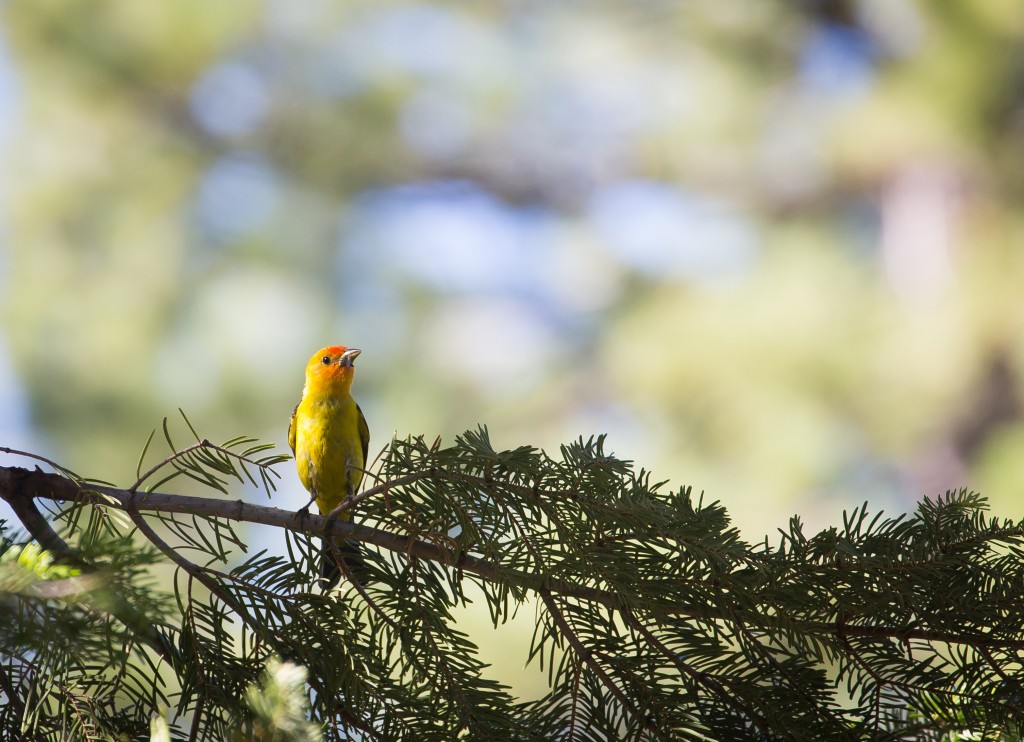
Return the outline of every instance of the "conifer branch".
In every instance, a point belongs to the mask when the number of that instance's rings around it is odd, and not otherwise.
[[[124,512],[184,513],[273,526],[324,537],[352,539],[463,570],[487,579],[504,580],[523,589],[539,592],[544,586],[552,593],[596,603],[613,610],[621,610],[623,606],[614,592],[508,569],[498,564],[425,541],[411,540],[386,531],[328,517],[247,503],[241,500],[228,501],[203,497],[156,493],[139,494],[127,490],[99,485],[82,486],[59,475],[13,467],[0,467],[0,497],[16,508],[25,508],[24,501],[39,498],[65,502],[89,501],[101,505],[117,504]],[[1024,652],[1024,639],[1011,639],[997,635],[915,628],[911,626],[846,624],[796,620],[793,624],[809,634],[836,637],[840,636],[960,644],[990,649],[996,648]],[[728,615],[671,602],[649,602],[646,607],[651,613],[700,619],[729,619]],[[1024,539],[1024,526],[998,530],[996,540]],[[181,556],[154,532],[154,544],[177,564]],[[184,559],[179,565],[188,572],[209,570],[191,564],[186,568]]]
[[[313,713],[336,740],[355,729],[368,738],[448,737],[494,730],[567,737],[673,738],[709,734],[723,739],[796,734],[850,740],[891,730],[1001,730],[1024,717],[1018,658],[1024,651],[1024,524],[986,520],[981,498],[965,493],[923,502],[912,516],[886,519],[861,507],[844,516],[842,526],[807,538],[795,518],[777,547],[747,545],[730,526],[724,507],[692,500],[688,489],[662,494],[646,473],[603,453],[603,438],[563,447],[561,461],[529,448],[494,452],[483,429],[469,432],[448,449],[416,439],[395,441],[366,480],[375,482],[324,517],[225,499],[138,491],[164,469],[221,491],[230,477],[271,488],[277,458],[244,437],[216,447],[189,426],[197,442],[174,452],[123,489],[62,474],[0,467],[0,492],[38,543],[65,562],[82,561],[96,533],[119,534],[118,515],[185,576],[179,645],[172,664],[183,680],[181,710],[190,714],[193,734],[230,736],[226,713],[240,693],[231,684],[246,679],[268,652],[308,664]],[[546,618],[529,653],[549,666],[552,698],[515,706],[503,687],[484,677],[475,646],[450,625],[450,607],[467,600],[464,580],[482,589],[496,628],[532,593]],[[312,536],[367,544],[373,582],[323,594],[314,591]],[[262,552],[229,569],[229,551],[246,548],[231,524],[256,522],[285,530],[289,558]],[[71,583],[50,580],[21,594],[38,597],[40,617],[48,610],[41,590],[56,601],[76,599]],[[100,705],[76,706],[74,728],[102,730]],[[40,512],[39,500],[74,504],[56,511],[65,524],[60,534]],[[139,695],[126,666],[108,684],[118,694]],[[19,680],[0,666],[0,696],[20,693]],[[24,667],[33,677],[50,672],[51,658]],[[244,627],[239,645],[225,628],[228,620]],[[843,680],[851,698],[840,704],[835,690]],[[362,523],[338,519],[354,509]],[[188,549],[210,560],[204,563],[185,555]]]

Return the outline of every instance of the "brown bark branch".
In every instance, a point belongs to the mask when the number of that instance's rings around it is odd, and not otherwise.
[[[545,589],[563,597],[593,602],[620,612],[624,607],[615,593],[541,575],[512,570],[490,561],[383,530],[317,515],[229,500],[159,493],[133,493],[127,490],[97,485],[83,485],[59,475],[13,467],[0,467],[0,496],[17,510],[25,508],[24,501],[41,498],[67,502],[85,499],[96,504],[116,506],[129,513],[132,509],[165,513],[183,513],[263,524],[330,538],[342,537],[372,544],[391,551],[441,563],[495,581],[506,581],[516,586],[539,594]],[[909,641],[914,640],[1024,651],[1024,641],[998,637],[987,634],[956,633],[889,625],[843,625],[841,629],[832,621],[804,621],[798,627],[810,634]],[[646,607],[648,613],[680,616],[713,621],[729,621],[728,616],[674,602],[652,601]],[[386,484],[374,488],[375,493],[385,492]]]

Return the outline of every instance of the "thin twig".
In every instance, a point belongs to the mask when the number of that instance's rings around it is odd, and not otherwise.
[[[8,668],[6,663],[0,663],[0,688],[6,696],[7,702],[13,709],[15,717],[19,723],[24,720],[25,710],[25,706],[22,698],[18,693],[13,679],[7,671]],[[14,658],[10,657],[12,663]]]
[[[0,452],[32,459],[42,462],[50,466],[55,470],[67,476],[72,479],[78,479],[77,475],[64,467],[49,459],[40,455],[11,448],[0,446]]]
[[[127,492],[136,492],[143,483],[156,472],[195,451],[204,449],[218,452],[227,457],[231,457],[245,464],[251,465],[261,469],[265,468],[265,464],[227,448],[212,443],[207,439],[203,439],[180,450],[179,450],[157,463],[141,476],[128,488]]]
[[[430,476],[430,472],[423,471],[411,474],[365,490],[358,494],[347,497],[326,515],[337,517],[353,508],[360,503],[378,494],[386,493],[394,488],[415,482]]]
[[[799,687],[799,681],[788,667],[777,658],[771,647],[771,641],[776,637],[769,637],[769,642],[767,646],[761,642],[751,629],[747,625],[745,619],[735,610],[730,617],[732,624],[736,629],[737,635],[745,639],[750,647],[756,651],[779,675],[788,679],[792,688]],[[812,707],[812,711],[820,720],[827,721],[827,716],[816,703]],[[852,733],[848,733],[844,739],[853,739]]]
[[[449,693],[455,696],[460,711],[459,716],[466,728],[479,730],[479,726],[470,704],[465,695],[464,691],[456,682],[450,664],[437,644],[423,614],[419,580],[419,561],[413,558],[413,569],[412,582],[415,602],[420,611],[420,625],[427,639],[433,648],[440,668],[437,674],[444,674]],[[438,691],[445,697],[445,688],[439,684],[434,684]]]
[[[736,691],[727,689],[728,678],[721,678],[696,670],[683,660],[681,654],[674,652],[668,647],[629,610],[623,610],[622,614],[627,624],[644,637],[652,647],[673,664],[682,674],[690,678],[701,687],[706,687],[716,694],[727,705],[731,705],[738,709],[753,724],[757,726],[759,719],[766,733],[769,729],[764,714],[756,712],[744,703]]]
[[[624,707],[628,711],[636,718],[641,727],[646,726],[660,738],[661,734],[658,730],[650,728],[645,718],[614,680],[596,660],[591,652],[582,642],[566,618],[549,590],[542,587],[538,592],[550,615],[577,656]]]
[[[575,738],[580,699],[580,688],[582,672],[582,662],[579,659],[575,664],[572,691],[571,697],[572,701],[568,738],[569,742],[573,742]]]
[[[204,440],[188,446],[176,452],[157,463],[137,479],[128,489],[128,491],[134,493],[148,478],[167,465],[191,452],[202,448],[209,443]]]

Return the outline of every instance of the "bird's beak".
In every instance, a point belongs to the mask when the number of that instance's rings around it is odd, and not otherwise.
[[[351,348],[342,353],[338,360],[338,366],[345,367],[351,368],[356,357],[361,353],[361,349]]]

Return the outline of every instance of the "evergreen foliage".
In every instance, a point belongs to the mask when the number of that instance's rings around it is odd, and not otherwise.
[[[419,437],[393,441],[369,474],[365,490],[340,507],[354,509],[359,524],[229,500],[156,493],[181,476],[227,495],[232,480],[272,489],[283,457],[244,437],[216,446],[203,439],[178,451],[165,424],[164,435],[173,452],[125,490],[82,479],[58,467],[55,474],[0,468],[0,494],[12,505],[24,529],[5,526],[0,571],[0,740],[149,738],[150,731],[171,739],[457,739],[875,739],[1018,738],[1024,715],[1020,652],[1024,651],[1024,524],[991,518],[981,496],[964,491],[924,500],[913,514],[888,517],[858,507],[837,526],[809,536],[795,517],[774,543],[747,544],[732,526],[724,507],[684,489],[670,490],[606,451],[604,437],[575,441],[554,457],[529,447],[497,452],[483,428],[465,433],[447,448]],[[546,670],[551,691],[541,699],[519,699],[489,675],[476,647],[453,619],[453,611],[482,593],[497,631],[524,604],[536,612],[536,629],[528,657]],[[326,532],[363,542],[373,581],[324,593],[316,585],[317,538]],[[288,553],[258,552],[237,563],[245,544],[234,529],[239,521],[285,527]],[[151,575],[154,563],[174,564],[173,588],[164,590]]]

